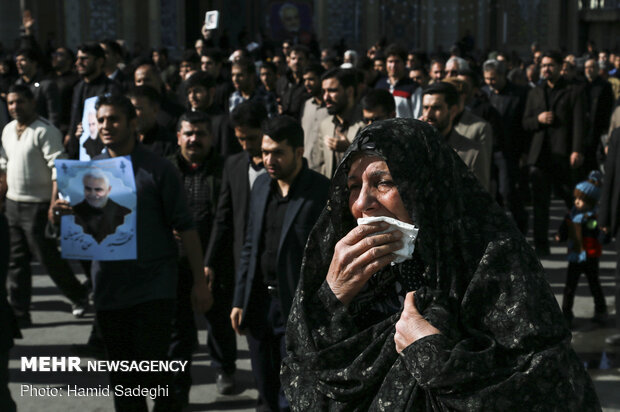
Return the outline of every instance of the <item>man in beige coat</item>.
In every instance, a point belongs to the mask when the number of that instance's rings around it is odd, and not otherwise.
[[[318,135],[310,154],[309,167],[329,178],[331,178],[345,151],[353,140],[359,129],[364,126],[359,110],[356,106],[355,85],[355,76],[351,70],[336,68],[328,71],[321,78],[323,93],[323,99],[327,108],[329,116],[322,121],[319,127]]]
[[[434,126],[446,140],[476,177],[483,186],[488,189],[490,172],[490,157],[484,156],[483,142],[479,139],[471,139],[464,135],[462,130],[457,130],[454,121],[459,112],[458,93],[454,86],[445,82],[439,82],[424,88],[423,97],[423,113],[420,119]],[[464,132],[470,132],[470,126],[475,132],[479,126],[474,124],[466,124]]]

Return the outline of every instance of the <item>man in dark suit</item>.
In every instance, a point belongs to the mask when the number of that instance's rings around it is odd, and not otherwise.
[[[497,175],[498,191],[504,207],[510,210],[517,225],[523,233],[527,233],[528,216],[518,189],[519,175],[519,162],[522,155],[527,148],[527,133],[523,130],[522,123],[523,114],[528,90],[509,81],[506,76],[506,68],[504,62],[493,60],[487,60],[483,65],[483,72],[486,85],[481,89],[488,97],[490,103],[499,113],[501,117],[501,129],[498,133],[494,133],[493,168],[492,173]]]
[[[303,130],[299,122],[289,116],[278,116],[268,121],[263,128],[262,153],[267,175],[262,175],[257,178],[251,193],[247,232],[237,272],[231,319],[233,328],[238,334],[247,334],[253,373],[258,387],[260,408],[275,411],[288,410],[289,404],[280,388],[279,373],[281,361],[285,355],[285,326],[299,278],[304,247],[313,226],[327,202],[329,179],[309,169],[303,155]]]
[[[529,91],[523,118],[523,128],[532,135],[527,162],[530,166],[530,174],[534,215],[534,241],[536,250],[539,256],[545,256],[549,254],[548,230],[549,226],[549,211],[552,186],[569,209],[572,205],[572,195],[573,181],[571,170],[579,167],[583,161],[583,140],[585,114],[581,90],[575,86],[569,84],[559,75],[562,62],[561,55],[555,52],[545,52],[542,57],[541,72],[543,82]]]
[[[589,59],[585,62],[584,69],[584,73],[587,81],[584,87],[587,99],[586,104],[586,108],[588,123],[588,130],[587,137],[584,143],[584,160],[583,175],[587,175],[592,170],[598,169],[599,165],[597,159],[597,155],[601,156],[602,150],[601,135],[606,134],[608,130],[614,103],[613,91],[610,83],[599,75],[599,66],[596,59]]]
[[[123,224],[126,216],[131,213],[131,210],[118,204],[109,198],[111,186],[107,177],[103,172],[96,170],[91,170],[85,174],[83,178],[84,190],[84,200],[73,207],[75,223],[83,228],[84,233],[92,236],[98,244],[100,243],[108,236],[115,233],[117,227]]]
[[[216,371],[216,384],[218,392],[224,394],[233,391],[236,356],[236,338],[229,321],[234,289],[234,270],[238,265],[245,234],[250,192],[257,177],[265,172],[263,165],[261,153],[262,130],[261,125],[267,118],[267,111],[260,102],[249,101],[240,104],[231,114],[231,121],[236,136],[244,151],[227,157],[224,165],[221,186],[213,227],[205,256],[205,274],[212,282],[215,299],[213,307],[207,314],[208,339],[207,344]]]
[[[61,110],[59,89],[55,82],[51,80],[44,75],[39,67],[37,53],[31,49],[21,49],[15,53],[15,61],[19,75],[19,77],[14,84],[20,84],[27,85],[35,96],[36,106],[37,113],[42,117],[47,118],[55,127],[60,127],[60,112]]]
[[[615,290],[616,323],[617,333],[606,338],[606,342],[611,345],[620,346],[620,235],[619,231],[620,227],[620,128],[616,128],[612,133],[609,141],[608,152],[605,165],[605,174],[600,202],[599,219],[599,223],[602,229],[605,233],[615,237],[615,241],[617,253],[617,261],[615,277],[616,291]]]

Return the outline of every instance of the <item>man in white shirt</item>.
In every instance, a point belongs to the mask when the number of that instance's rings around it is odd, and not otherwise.
[[[5,127],[2,134],[3,151],[0,158],[0,174],[5,175],[8,188],[6,195],[6,215],[9,223],[11,248],[8,279],[8,288],[9,300],[21,326],[29,326],[31,322],[29,311],[30,307],[32,284],[30,264],[32,254],[42,264],[58,287],[73,302],[73,314],[77,317],[83,316],[88,302],[87,290],[76,278],[67,262],[61,258],[55,241],[44,236],[48,218],[52,217],[51,203],[56,197],[57,192],[54,159],[66,157],[60,131],[45,119],[38,116],[36,112],[36,104],[33,94],[27,86],[17,85],[11,87],[7,96],[7,102],[10,115],[14,120]]]

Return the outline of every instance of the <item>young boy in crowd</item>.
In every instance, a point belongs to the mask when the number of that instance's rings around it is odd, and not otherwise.
[[[574,316],[572,310],[575,295],[581,274],[585,273],[595,305],[595,314],[591,321],[603,326],[607,318],[607,309],[599,278],[599,258],[602,253],[602,247],[599,238],[601,234],[597,220],[597,204],[600,197],[602,182],[602,174],[598,171],[592,171],[586,180],[576,185],[574,192],[574,205],[566,216],[555,237],[556,241],[567,241],[568,252],[567,257],[569,262],[562,304],[562,309],[565,317],[571,327]]]

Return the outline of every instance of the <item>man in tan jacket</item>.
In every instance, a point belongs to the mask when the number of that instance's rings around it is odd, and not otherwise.
[[[364,126],[359,109],[356,105],[355,87],[356,83],[354,74],[351,70],[337,68],[327,71],[321,78],[323,93],[323,99],[327,108],[329,116],[322,121],[319,127],[318,135],[310,154],[309,167],[329,178],[331,178],[345,151],[353,140],[359,129]]]
[[[455,128],[455,119],[459,112],[459,99],[457,90],[452,84],[444,82],[439,82],[431,85],[424,89],[423,94],[423,113],[420,119],[434,126],[445,139],[445,140],[455,151],[484,187],[488,189],[489,184],[490,168],[488,158],[481,154],[484,150],[481,141],[468,138]]]

